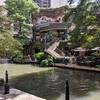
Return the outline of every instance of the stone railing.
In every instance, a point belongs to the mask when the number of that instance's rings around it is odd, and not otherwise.
[[[45,31],[57,29],[66,30],[67,28],[67,23],[53,22],[46,22],[48,23],[44,23],[38,24],[34,26],[36,29],[36,30],[41,31]]]

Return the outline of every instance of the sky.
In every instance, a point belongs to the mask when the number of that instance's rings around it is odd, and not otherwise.
[[[74,0],[74,3],[71,5],[76,6],[80,0]],[[6,0],[0,0],[0,5],[4,5],[4,1]],[[96,0],[92,0],[94,1]],[[98,1],[99,1],[100,0],[98,0]]]
[[[74,4],[73,2],[72,6],[77,6],[77,5],[80,0],[74,0]]]
[[[4,1],[6,0],[0,0],[0,5],[4,5]]]
[[[5,0],[0,0],[0,5],[3,5]],[[73,0],[76,2],[72,5],[76,5],[79,0]]]

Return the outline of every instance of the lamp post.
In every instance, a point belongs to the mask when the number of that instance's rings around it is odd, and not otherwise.
[[[69,84],[67,79],[66,83],[66,87],[65,96],[65,100],[69,100]]]
[[[8,71],[6,69],[5,75],[5,79],[4,90],[4,94],[9,94],[9,86],[8,75]]]

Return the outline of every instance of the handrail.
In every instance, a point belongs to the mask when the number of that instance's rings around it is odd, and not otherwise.
[[[36,30],[41,31],[47,31],[55,29],[63,29],[63,30],[67,29],[67,25],[68,27],[67,23],[53,22],[48,22],[44,23],[38,24],[34,26],[36,29]]]

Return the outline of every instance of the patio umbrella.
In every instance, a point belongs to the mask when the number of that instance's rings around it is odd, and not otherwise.
[[[100,51],[100,47],[96,47],[91,50],[97,51]]]
[[[87,50],[81,47],[77,47],[79,48],[76,48],[72,51],[85,51]]]

